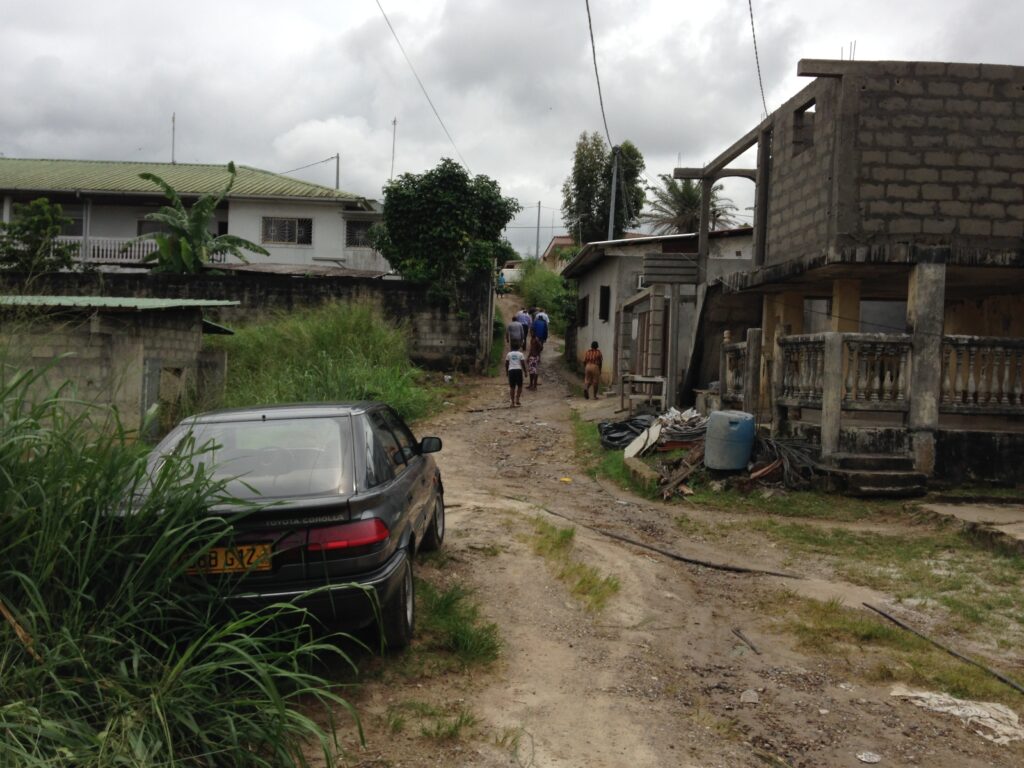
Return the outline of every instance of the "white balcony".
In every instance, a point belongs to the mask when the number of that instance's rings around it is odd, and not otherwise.
[[[145,257],[157,250],[157,244],[149,240],[140,241],[135,238],[93,237],[88,238],[64,236],[56,239],[61,242],[79,245],[79,252],[75,259],[80,262],[99,264],[141,264]]]

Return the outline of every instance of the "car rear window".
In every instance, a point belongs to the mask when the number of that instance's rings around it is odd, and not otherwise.
[[[285,498],[328,495],[352,489],[353,480],[350,419],[346,417],[332,418],[307,418],[196,424],[190,427],[198,453],[192,457],[193,464],[206,466],[216,479],[227,481],[229,493],[240,499]],[[181,432],[164,453],[187,436],[188,428],[180,428]]]

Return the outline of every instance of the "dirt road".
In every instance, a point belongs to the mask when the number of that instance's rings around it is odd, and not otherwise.
[[[546,359],[539,392],[525,392],[522,409],[508,410],[504,379],[476,379],[467,400],[419,430],[443,436],[442,468],[448,504],[448,568],[473,587],[486,617],[498,624],[503,645],[500,663],[490,671],[426,678],[409,687],[377,682],[367,686],[359,702],[368,730],[369,747],[342,764],[370,766],[534,766],[546,768],[642,768],[668,766],[861,766],[865,751],[881,755],[883,765],[922,765],[938,768],[1022,765],[1022,745],[996,746],[967,731],[960,722],[892,698],[888,687],[853,681],[849,660],[812,657],[796,652],[793,638],[772,628],[774,619],[761,612],[765,597],[798,587],[820,598],[870,599],[884,605],[888,597],[820,579],[808,583],[694,567],[602,535],[601,530],[617,533],[689,556],[783,571],[783,555],[768,548],[722,551],[688,538],[673,522],[680,508],[646,501],[588,478],[575,463],[570,412],[595,405],[569,396],[569,387],[558,368]],[[600,614],[588,613],[527,541],[537,516],[559,526],[576,525],[575,557],[620,581],[621,588]],[[403,698],[459,706],[476,722],[459,740],[444,744],[414,733],[388,731],[384,712]],[[761,653],[757,654],[733,633],[738,628]]]

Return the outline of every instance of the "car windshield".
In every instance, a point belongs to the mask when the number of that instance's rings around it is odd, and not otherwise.
[[[247,500],[317,496],[339,493],[351,488],[353,475],[350,419],[346,417],[332,418],[303,418],[192,424],[180,426],[161,444],[159,454],[166,454],[191,432],[197,452],[191,458],[195,466],[205,466],[215,479],[227,482],[227,492],[237,498]]]

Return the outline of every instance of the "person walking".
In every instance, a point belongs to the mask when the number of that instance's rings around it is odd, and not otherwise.
[[[536,391],[538,387],[538,382],[540,359],[541,353],[543,346],[535,334],[531,339],[526,363],[529,380],[528,390]]]
[[[506,328],[505,338],[510,350],[518,347],[520,350],[525,344],[526,340],[526,336],[523,325],[517,320],[513,320]]]
[[[542,350],[547,341],[549,328],[547,315],[541,310],[539,310],[533,320],[531,331],[533,338],[539,341]]]
[[[529,333],[531,325],[531,318],[525,308],[521,308],[514,319],[522,324],[525,332],[523,339],[523,347],[525,347],[525,340]]]
[[[593,388],[594,400],[598,399],[598,388],[600,384],[603,361],[603,355],[599,349],[599,345],[597,341],[593,341],[589,350],[585,353],[583,361],[584,367],[584,397],[590,399],[590,389]]]
[[[510,408],[519,407],[523,386],[525,361],[525,357],[520,350],[518,343],[513,343],[511,351],[506,354],[505,367],[509,383],[510,399]]]

